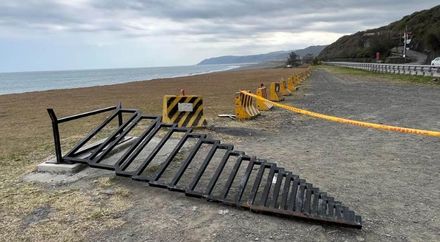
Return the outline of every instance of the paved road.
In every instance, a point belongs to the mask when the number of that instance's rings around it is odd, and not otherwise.
[[[407,50],[406,55],[412,59],[414,61],[407,64],[418,65],[424,65],[426,61],[427,57],[427,56],[425,53],[412,50]],[[398,52],[400,55],[403,51],[403,47],[398,47]]]

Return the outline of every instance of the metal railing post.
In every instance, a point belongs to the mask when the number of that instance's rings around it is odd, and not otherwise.
[[[52,126],[53,136],[55,148],[56,159],[56,163],[63,163],[62,152],[61,148],[59,131],[58,122],[57,116],[52,108],[48,108],[47,110],[52,122]]]
[[[118,114],[118,122],[119,126],[122,126],[123,122],[122,112],[119,111]],[[120,101],[117,107],[118,110],[122,109],[122,104]]]

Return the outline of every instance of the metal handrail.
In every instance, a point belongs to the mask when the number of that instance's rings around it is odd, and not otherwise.
[[[87,112],[77,114],[60,118],[58,118],[55,112],[52,108],[48,108],[47,111],[50,117],[52,125],[53,136],[55,149],[56,159],[56,163],[65,163],[62,155],[62,151],[60,139],[59,128],[59,124],[71,121],[90,116],[114,110],[121,110],[122,106],[120,102],[117,106],[112,106],[108,107]],[[122,117],[122,112],[117,112],[119,126],[121,126],[123,122]]]

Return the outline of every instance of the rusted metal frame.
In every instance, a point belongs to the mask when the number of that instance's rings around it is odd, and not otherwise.
[[[70,121],[86,117],[91,116],[105,112],[116,110],[120,107],[118,106],[111,106],[109,107],[103,108],[77,114],[60,118],[57,120],[59,124]]]
[[[260,165],[260,167],[256,176],[252,189],[247,202],[246,205],[249,206],[253,205],[257,196],[259,188],[261,184],[261,181],[263,177],[265,169],[270,167],[272,164],[267,162],[266,160],[257,160],[257,162],[256,163]]]
[[[233,151],[233,145],[222,145],[216,140],[207,139],[205,135],[192,134],[190,129],[162,124],[159,117],[150,117],[140,116],[136,110],[128,110],[134,113],[126,122],[120,122],[119,128],[108,137],[103,143],[80,150],[83,145],[115,117],[125,111],[119,108],[99,126],[95,129],[75,147],[78,151],[68,153],[77,155],[91,153],[87,158],[91,166],[95,165],[123,139],[138,123],[143,118],[155,118],[155,123],[145,130],[135,143],[128,149],[115,165],[116,169],[123,172],[162,127],[170,127],[171,129],[136,170],[123,175],[129,176],[136,175],[135,179],[142,178],[141,174],[147,167],[174,132],[185,132],[184,136],[162,164],[160,169],[153,177],[145,178],[152,186],[157,182],[170,163],[189,137],[199,137],[198,142],[192,149],[189,155],[182,164],[170,183],[163,186],[171,190],[184,191],[188,196],[205,197],[209,200],[222,202],[227,205],[231,205],[250,209],[252,211],[319,221],[329,223],[358,228],[362,227],[361,217],[325,193],[320,192],[309,183],[290,172],[285,172],[283,168],[279,168],[273,163],[247,156],[243,152]],[[211,148],[197,172],[193,177],[187,188],[177,187],[177,184],[203,143],[212,144]],[[194,191],[199,181],[205,172],[215,153],[219,148],[227,150],[204,192]],[[231,155],[236,157],[235,164],[219,197],[213,197],[212,192]],[[245,160],[249,161],[243,177],[241,179],[233,201],[226,200],[239,170]],[[248,199],[243,204],[242,197],[254,168],[254,167],[260,165]],[[107,108],[86,113],[67,117],[64,122],[111,110]],[[258,192],[266,169],[270,169],[267,178],[266,183],[258,201],[256,201]],[[57,124],[56,115],[48,110],[52,120]],[[85,161],[76,157],[67,157],[65,158],[81,160],[76,162]],[[275,174],[278,180],[274,183],[273,181]],[[97,168],[110,169],[111,166]],[[281,188],[283,179],[285,185]]]
[[[236,194],[234,202],[237,207],[241,206],[242,197],[243,197],[245,191],[251,175],[255,165],[260,164],[261,166],[261,163],[257,162],[255,156],[248,158],[248,156],[245,158],[249,160],[249,162],[245,172],[244,176],[241,180],[239,185],[238,190]]]
[[[162,147],[172,134],[177,128],[177,124],[170,124],[158,123],[154,128],[140,144],[136,148],[133,152],[127,159],[120,167],[120,170],[116,170],[118,175],[127,176],[132,177],[140,174],[145,169]],[[145,147],[153,138],[157,134],[161,128],[171,128],[167,133],[155,147],[153,150],[135,170],[131,171],[127,171],[127,169],[132,163],[139,155]]]
[[[238,190],[236,194],[236,196],[234,200],[227,200],[227,198],[233,183],[242,164],[244,160],[250,161],[250,163],[254,164],[256,163],[252,160],[251,162],[251,157],[244,155],[240,155],[236,160],[232,170],[228,177],[227,181],[223,188],[222,192],[217,200],[224,204],[229,205],[235,205],[237,199],[241,199],[242,194],[244,190],[245,184],[246,184],[250,174],[249,169],[250,169],[249,164],[245,172],[245,176],[242,179],[240,183],[244,183],[243,184],[239,184]]]
[[[218,202],[219,198],[213,195],[212,193],[217,183],[220,176],[224,169],[224,168],[231,157],[236,157],[237,159],[240,157],[245,155],[245,153],[240,151],[232,151],[233,147],[228,147],[228,151],[226,152],[217,168],[206,189],[204,193],[205,194],[205,198],[209,201],[214,201]]]
[[[167,133],[155,147],[151,153],[147,156],[143,162],[138,168],[134,174],[137,178],[141,178],[142,180],[140,181],[149,181],[150,179],[149,177],[141,175],[158,153],[163,147],[165,144],[171,137],[175,132],[187,132],[187,128],[179,128],[178,129],[177,124],[170,125],[161,123],[159,128],[167,127],[171,128],[170,129]]]
[[[121,133],[113,140],[111,144],[110,144],[97,156],[90,162],[89,163],[90,166],[95,168],[99,168],[111,170],[115,170],[119,160],[112,165],[105,164],[101,164],[100,161],[106,157],[116,146],[116,145],[120,144],[127,135],[143,120],[156,120],[159,118],[156,116],[152,116],[138,115],[129,123],[128,127],[125,127]],[[134,137],[133,137],[133,139],[139,139]],[[120,127],[124,127],[124,124],[121,126]]]
[[[216,147],[215,146],[217,143],[218,145],[220,141],[216,140],[213,140],[206,138],[206,136],[198,140],[196,144],[190,152],[188,156],[179,168],[178,170],[171,181],[168,185],[168,189],[173,191],[184,192],[188,189],[187,188],[183,186],[178,186],[178,184],[181,178],[184,174],[189,165],[194,158],[197,153],[200,149],[203,144],[209,144],[213,145],[210,152],[215,152]],[[206,158],[208,158],[207,156],[204,161],[206,162],[210,162]]]
[[[276,164],[270,164],[270,170],[266,181],[266,185],[264,187],[260,200],[256,205],[267,206],[267,203],[270,191],[273,181],[274,173],[275,175]]]
[[[88,163],[90,159],[84,158],[78,158],[76,154],[75,153],[94,137],[107,125],[121,112],[133,113],[133,115],[139,115],[138,111],[136,110],[132,110],[118,109],[107,118],[101,124],[86,135],[86,137],[81,140],[81,141],[77,143],[77,145],[63,157],[66,160],[75,161],[79,161],[77,160],[83,161],[80,163]],[[120,131],[114,133],[106,139],[109,143],[113,138],[114,140],[114,136],[118,135]],[[99,149],[101,148],[101,144],[98,148]],[[120,130],[121,126],[117,129]],[[75,159],[70,159],[73,158]]]
[[[134,112],[136,113],[132,113],[132,115],[126,122],[119,125],[118,129],[114,131],[111,135],[94,150],[91,155],[86,158],[89,162],[91,164],[96,163],[100,162],[99,161],[103,156],[106,152],[103,151],[104,149],[108,151],[109,150],[113,149],[116,145],[122,138],[124,134],[130,130],[131,130],[130,127],[132,128],[140,119],[141,114],[138,112]],[[122,110],[119,114],[123,113]],[[127,125],[129,128],[126,129]]]
[[[60,139],[59,128],[59,124],[70,121],[89,116],[95,115],[100,113],[107,112],[118,108],[116,106],[112,106],[106,108],[94,110],[89,112],[86,112],[74,115],[61,118],[58,118],[55,112],[52,108],[48,108],[47,111],[51,120],[52,128],[56,158],[56,163],[70,163],[72,162],[65,161],[63,158],[62,153],[62,149]]]
[[[158,131],[161,128],[160,123],[161,117],[151,117],[154,119],[154,123],[144,130],[144,132],[138,137],[136,142],[130,146],[130,147],[121,157],[115,164],[115,171],[116,175],[130,177],[135,173],[133,172],[126,171],[126,169],[134,159],[150,141]]]
[[[362,226],[361,221],[359,216],[355,216],[355,221],[353,222],[341,219],[337,219],[330,217],[323,217],[311,216],[308,214],[300,212],[288,210],[274,209],[269,207],[252,205],[254,206],[249,207],[253,212],[257,212],[267,214],[289,217],[294,217],[298,219],[301,219],[309,221],[318,221],[323,223],[336,225],[344,227],[351,227],[360,229]]]
[[[219,150],[224,150],[228,151],[233,149],[233,146],[228,144],[221,144],[218,142],[216,142],[206,157],[203,163],[196,174],[188,187],[185,192],[186,196],[199,197],[205,197],[207,194],[203,191],[196,191],[196,188],[201,178],[204,174],[209,164],[212,160],[215,153]]]
[[[192,129],[188,129],[187,133],[184,136],[179,142],[167,158],[161,165],[156,174],[150,179],[149,180],[149,185],[157,187],[168,188],[168,184],[164,182],[161,182],[160,179],[164,173],[175,157],[184,145],[186,141],[190,138],[194,138],[201,139],[206,137],[206,135],[191,133]],[[133,179],[137,180],[141,180],[143,178],[134,175]]]
[[[273,190],[274,190],[272,198],[272,202],[268,205],[272,208],[278,208],[278,200],[281,188],[281,185],[284,178],[285,180],[285,175],[284,168],[278,168],[274,171],[277,173],[275,186]]]

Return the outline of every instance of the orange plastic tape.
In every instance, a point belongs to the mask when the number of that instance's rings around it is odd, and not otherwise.
[[[275,106],[286,110],[305,115],[326,120],[345,124],[349,124],[362,127],[371,128],[396,132],[412,134],[428,136],[436,137],[440,137],[440,131],[434,131],[417,129],[407,128],[395,126],[385,125],[360,121],[348,119],[327,115],[306,110],[274,102],[269,100],[245,91],[241,91],[243,94],[248,95],[260,100],[271,103]]]

